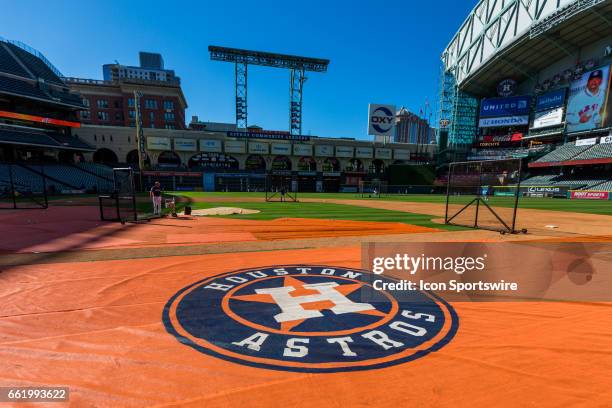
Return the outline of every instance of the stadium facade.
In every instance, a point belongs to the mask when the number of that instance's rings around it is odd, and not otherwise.
[[[534,183],[585,189],[600,188],[609,189],[612,176],[612,101],[610,88],[612,57],[612,2],[599,0],[544,0],[535,2],[480,0],[442,53],[442,65],[439,108],[439,142],[442,153],[452,160],[465,159],[481,160],[514,157],[524,158]]]
[[[172,188],[219,190],[261,190],[267,174],[273,173],[298,184],[301,191],[355,191],[364,182],[386,182],[387,169],[392,166],[433,161],[436,146],[410,143],[381,143],[365,140],[297,135],[284,131],[270,131],[254,126],[238,130],[234,124],[200,122],[195,116],[188,129],[185,125],[185,110],[187,103],[178,80],[150,79],[142,75],[130,76],[130,72],[110,76],[108,80],[66,78],[39,53],[22,44],[0,40],[0,182],[11,179],[10,183],[17,181],[24,190],[43,188],[39,178],[44,176],[55,191],[109,191],[112,187],[112,166],[139,166],[136,110],[139,102],[145,168],[141,169],[147,182],[159,179]],[[162,69],[161,56],[145,55],[141,60],[141,69]]]
[[[0,162],[27,160],[73,160],[74,155],[90,152],[96,149],[75,137],[75,132],[81,125],[78,119],[78,110],[85,109],[80,96],[70,91],[61,74],[43,55],[22,43],[0,39]]]
[[[436,146],[398,143],[385,144],[362,140],[291,135],[287,132],[265,130],[251,127],[246,131],[226,131],[143,129],[146,140],[147,166],[151,169],[146,174],[161,177],[179,177],[186,172],[191,177],[202,177],[204,173],[210,180],[206,189],[213,189],[213,185],[219,186],[218,179],[232,179],[242,185],[247,185],[246,179],[253,185],[257,184],[252,178],[261,179],[268,171],[283,175],[299,181],[302,191],[340,191],[342,186],[351,186],[355,188],[365,181],[385,179],[385,170],[391,165],[415,163],[433,159]],[[125,127],[84,125],[78,131],[79,138],[97,149],[85,157],[94,162],[107,164],[124,163],[136,166],[138,158],[134,128]],[[225,185],[228,190],[233,186]]]

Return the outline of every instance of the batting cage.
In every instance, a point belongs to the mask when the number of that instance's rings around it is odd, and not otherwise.
[[[297,179],[293,178],[290,172],[270,172],[266,174],[265,193],[265,201],[270,202],[274,201],[281,202],[297,202],[298,186]]]
[[[378,180],[372,181],[363,181],[363,180],[359,182],[359,193],[362,198],[379,198],[383,195],[385,195],[388,193],[387,184],[386,182]]]
[[[47,182],[42,165],[39,172],[35,172],[17,164],[0,164],[0,209],[48,209]]]
[[[495,160],[460,162],[450,163],[449,170],[446,200],[445,223],[461,226],[498,231],[502,233],[508,233],[527,232],[523,229],[519,231],[516,226],[521,174],[521,159],[506,159],[504,160]]]
[[[129,222],[135,222],[139,221],[139,217],[137,209],[137,201],[135,191],[135,182],[132,168],[113,168],[113,192],[109,195],[103,195],[99,196],[100,219],[104,221],[117,221],[122,223]]]

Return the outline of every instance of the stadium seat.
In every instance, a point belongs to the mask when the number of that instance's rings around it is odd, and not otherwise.
[[[591,147],[592,146],[577,146],[573,143],[569,143],[558,147],[553,151],[535,161],[538,162],[558,162],[572,159]]]

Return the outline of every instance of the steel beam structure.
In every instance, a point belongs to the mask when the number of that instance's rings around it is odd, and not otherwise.
[[[247,118],[247,71],[248,63],[235,61],[235,100],[236,124],[238,129],[246,129],[248,125]]]
[[[211,60],[235,63],[236,124],[238,128],[246,128],[248,123],[247,106],[247,65],[258,65],[278,68],[289,69],[290,73],[289,130],[292,135],[300,135],[302,130],[302,117],[303,85],[306,80],[305,71],[326,72],[329,63],[328,59],[313,58],[265,52],[214,46],[208,46]]]
[[[304,69],[295,69],[291,69],[290,86],[290,134],[301,135],[302,127],[302,93],[303,85],[306,80]]]
[[[445,69],[452,72],[459,86],[470,77],[482,66],[500,54],[502,50],[510,47],[520,39],[526,36],[532,38],[542,34],[565,19],[605,1],[599,0],[480,0],[442,54],[442,61]]]

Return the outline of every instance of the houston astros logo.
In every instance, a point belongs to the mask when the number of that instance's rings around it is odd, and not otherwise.
[[[403,363],[422,357],[441,348],[451,340],[458,328],[458,318],[452,307],[432,294],[419,292],[387,292],[375,290],[370,283],[374,275],[366,271],[328,266],[277,266],[265,268],[230,272],[202,280],[182,289],[171,298],[164,309],[163,320],[167,330],[181,342],[201,352],[238,363],[265,368],[306,372],[329,372],[372,369]],[[392,281],[377,275],[377,279]]]

